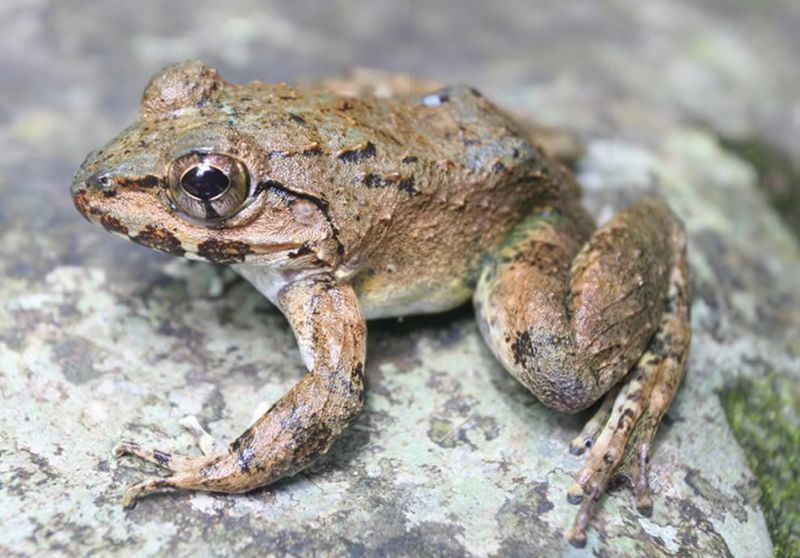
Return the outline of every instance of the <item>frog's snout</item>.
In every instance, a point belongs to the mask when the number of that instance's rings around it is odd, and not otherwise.
[[[85,217],[89,220],[91,215],[96,215],[98,211],[93,202],[99,196],[109,197],[114,195],[114,186],[113,181],[108,173],[100,171],[89,174],[79,171],[72,183],[71,190],[73,202],[77,210]]]

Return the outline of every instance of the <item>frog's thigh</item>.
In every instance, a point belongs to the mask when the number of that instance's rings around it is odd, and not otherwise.
[[[608,391],[608,398],[572,445],[574,454],[591,447],[568,495],[570,501],[581,504],[568,538],[575,546],[583,546],[594,506],[615,473],[631,478],[638,507],[645,514],[653,508],[647,475],[654,434],[675,393],[686,367],[689,339],[688,273],[685,255],[685,235],[679,222],[662,202],[648,199],[619,213],[612,221],[595,232],[585,243],[578,211],[534,214],[519,227],[506,247],[483,273],[474,298],[482,333],[502,363],[545,404],[564,411],[580,411]]]
[[[547,405],[560,410],[574,412],[588,407],[621,380],[636,363],[656,331],[665,306],[670,276],[683,236],[682,230],[669,209],[657,200],[646,200],[622,211],[588,238],[578,211],[561,211],[533,214],[519,226],[509,243],[483,272],[474,298],[483,336],[497,357],[513,375]]]

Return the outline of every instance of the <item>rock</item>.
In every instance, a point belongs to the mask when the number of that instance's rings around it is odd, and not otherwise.
[[[498,1],[480,15],[444,2],[417,24],[394,4],[375,3],[353,19],[353,2],[304,14],[270,8],[254,13],[174,1],[168,10],[152,0],[129,7],[94,6],[92,18],[75,18],[67,2],[45,8],[10,4],[11,33],[0,36],[0,65],[9,102],[0,107],[0,169],[0,276],[0,550],[7,555],[116,553],[144,555],[460,555],[769,556],[772,550],[755,480],[726,420],[718,393],[739,382],[775,371],[796,381],[800,375],[800,253],[797,242],[757,192],[754,168],[723,146],[713,129],[727,136],[768,136],[795,156],[798,119],[790,119],[800,84],[785,71],[798,12],[789,1],[770,3],[776,30],[742,6],[723,14],[723,2],[623,2],[604,13],[592,2],[581,2],[582,11]],[[358,63],[398,68],[448,80],[473,82],[510,108],[537,116],[547,125],[568,125],[588,139],[578,170],[588,205],[600,221],[643,194],[662,194],[688,224],[693,280],[693,340],[689,373],[657,437],[652,473],[656,495],[653,517],[641,517],[624,489],[604,497],[584,551],[575,550],[563,540],[576,508],[566,502],[566,490],[580,461],[566,450],[586,416],[566,416],[546,409],[499,367],[482,344],[468,308],[447,315],[370,324],[366,411],[314,469],[267,489],[236,497],[201,494],[152,496],[127,513],[118,505],[123,488],[155,470],[109,455],[122,435],[183,452],[195,451],[177,420],[192,413],[216,436],[229,440],[248,423],[253,412],[279,397],[303,372],[293,338],[282,317],[249,286],[220,268],[169,258],[112,237],[83,222],[68,200],[70,176],[85,152],[106,140],[133,116],[145,80],[164,62],[201,55],[239,79],[279,79],[329,73],[331,66]]]

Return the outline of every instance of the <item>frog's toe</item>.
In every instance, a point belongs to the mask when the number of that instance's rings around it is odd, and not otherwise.
[[[115,458],[119,458],[128,455],[132,455],[160,466],[171,471],[176,472],[191,469],[197,466],[199,461],[205,461],[205,457],[197,457],[178,455],[152,448],[144,448],[138,443],[131,441],[122,441],[113,448],[112,452]]]
[[[202,426],[197,418],[193,415],[188,415],[180,420],[179,424],[191,433],[194,437],[198,446],[204,455],[211,455],[219,453],[224,450],[225,446],[214,439]]]
[[[138,499],[145,495],[150,494],[163,489],[174,488],[173,484],[169,480],[169,478],[156,478],[136,484],[127,488],[123,494],[122,503],[124,509],[132,509],[136,506]]]
[[[615,397],[609,397],[603,404],[581,433],[573,442],[571,450],[580,442],[588,449],[585,460],[567,494],[568,502],[580,505],[572,529],[568,536],[569,541],[575,546],[582,547],[586,541],[586,532],[597,502],[605,491],[614,475],[618,474],[622,465],[628,461],[627,457],[630,453],[630,443],[637,425],[643,413],[649,387],[646,376],[646,371],[639,367],[634,371],[632,376]],[[605,426],[596,425],[604,419]],[[606,405],[610,399],[613,405]]]
[[[137,443],[123,442],[114,449],[115,456],[120,456],[130,454],[157,464],[173,472],[169,476],[151,478],[131,486],[126,489],[122,499],[124,509],[132,509],[140,498],[153,493],[164,490],[209,490],[208,484],[215,480],[212,473],[229,454],[224,453],[215,455],[191,457],[185,456],[174,456],[158,450],[149,450],[140,448]],[[224,486],[217,491],[226,491]]]
[[[649,482],[649,468],[654,436],[662,418],[674,397],[685,370],[689,340],[685,296],[672,300],[662,319],[660,328],[635,368],[622,382],[618,392],[610,394],[571,446],[573,453],[580,453],[588,449],[585,459],[575,478],[575,484],[568,490],[568,501],[581,505],[568,539],[577,546],[582,546],[586,540],[586,530],[597,502],[614,477],[622,477],[631,482],[639,511],[646,515],[651,513],[653,505]],[[679,289],[677,284],[671,292]]]
[[[652,450],[653,441],[660,417],[655,417],[649,409],[638,428],[636,445],[626,468],[630,471],[626,476],[632,479],[637,508],[640,513],[648,517],[652,514],[653,500],[649,480],[649,467]]]
[[[611,414],[616,397],[620,389],[620,385],[617,385],[608,392],[600,405],[592,417],[583,428],[580,434],[571,441],[569,451],[574,455],[581,455],[593,446],[597,438]]]

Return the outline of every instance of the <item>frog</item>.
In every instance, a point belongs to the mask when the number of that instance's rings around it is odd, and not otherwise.
[[[70,192],[76,209],[87,219],[115,235],[168,254],[229,266],[278,308],[288,321],[307,371],[296,384],[230,444],[215,444],[195,419],[185,424],[199,437],[202,456],[181,455],[126,440],[114,447],[115,456],[131,455],[156,464],[168,472],[126,488],[122,504],[129,509],[147,494],[163,491],[201,491],[230,494],[245,493],[299,473],[327,451],[364,408],[367,320],[444,312],[472,302],[480,334],[499,363],[544,405],[564,414],[596,408],[568,449],[585,457],[565,495],[578,508],[566,538],[576,546],[584,545],[597,502],[616,478],[627,479],[640,513],[651,514],[650,464],[655,434],[685,375],[691,334],[685,226],[662,198],[647,197],[623,209],[598,227],[582,205],[580,186],[563,159],[543,145],[539,127],[500,108],[474,88],[386,78],[299,84],[229,83],[202,60],[168,65],[147,83],[135,121],[105,146],[89,153],[75,176]]]

